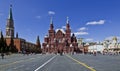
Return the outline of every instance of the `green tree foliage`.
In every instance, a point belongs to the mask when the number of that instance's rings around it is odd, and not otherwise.
[[[14,53],[17,52],[16,46],[14,44],[14,39],[12,38],[10,38],[9,51]]]
[[[1,35],[0,42],[0,52],[5,52],[5,46],[6,48],[5,43],[6,43],[3,36],[2,31],[1,33],[0,37]]]
[[[4,39],[4,40],[5,52],[9,52],[9,49],[6,42],[6,39]]]
[[[7,53],[5,52],[9,52],[9,49],[7,45],[6,40],[3,36],[2,31],[0,35],[1,36],[0,39],[0,52]]]
[[[36,53],[41,53],[42,52],[41,47],[39,36],[37,36],[36,47],[34,47]]]

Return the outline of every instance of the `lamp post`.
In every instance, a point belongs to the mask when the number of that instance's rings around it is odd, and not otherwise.
[[[72,43],[71,45],[70,43],[70,53],[74,54],[73,47]]]
[[[49,52],[49,44],[47,44],[46,48],[47,46],[47,52]]]

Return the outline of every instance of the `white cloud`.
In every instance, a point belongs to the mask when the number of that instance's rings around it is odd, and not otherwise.
[[[89,30],[85,27],[82,27],[77,30],[80,31]]]
[[[88,35],[90,33],[81,31],[79,32],[77,32],[73,33],[77,36],[82,35]]]
[[[48,11],[49,16],[50,15],[54,15],[56,13],[53,11]]]
[[[93,41],[93,39],[92,38],[89,38],[85,39],[85,41]]]
[[[100,21],[95,21],[87,22],[86,25],[100,25],[105,24],[105,20],[98,20]]]
[[[37,19],[41,19],[41,16],[37,15],[39,16],[36,16]]]
[[[85,31],[88,30],[86,27],[82,27],[80,28],[79,28],[77,32],[73,33],[77,36],[82,35],[88,35],[89,33]]]
[[[66,26],[62,26],[62,29],[66,29]]]

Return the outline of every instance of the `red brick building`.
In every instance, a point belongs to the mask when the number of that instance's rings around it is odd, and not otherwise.
[[[14,35],[15,28],[14,27],[14,22],[12,12],[12,5],[10,5],[10,9],[9,14],[7,21],[6,28],[6,37],[5,35],[6,42],[9,47],[11,39],[12,38],[13,38],[14,44],[16,47],[19,53],[20,52],[28,50],[31,52],[34,52],[38,50],[39,52],[41,50],[40,39],[39,41],[39,37],[38,35],[36,43],[27,42],[25,39],[21,38],[18,37],[18,33],[16,33],[16,38]]]
[[[77,40],[74,34],[73,33],[71,37],[71,31],[69,21],[67,17],[66,28],[65,30],[61,29],[56,29],[55,31],[52,19],[51,20],[50,25],[50,29],[48,31],[48,36],[47,34],[44,38],[44,42],[42,44],[43,49],[41,50],[44,52],[54,53],[58,53],[62,51],[65,53],[67,53],[75,51],[78,49],[78,45]]]

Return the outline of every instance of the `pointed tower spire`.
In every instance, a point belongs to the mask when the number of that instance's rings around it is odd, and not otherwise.
[[[16,38],[18,38],[18,31],[16,34]]]
[[[65,37],[69,39],[70,38],[71,34],[71,31],[69,23],[69,17],[67,17],[66,26],[66,32]],[[70,41],[71,40],[69,40],[69,41]]]
[[[69,21],[69,17],[67,17],[66,25],[66,29],[69,30],[70,28]]]
[[[41,48],[39,36],[37,36],[37,40],[36,43],[37,47]]]
[[[50,24],[53,24],[53,17],[51,15]]]
[[[53,30],[54,26],[53,25],[53,18],[51,16],[50,23],[50,30]]]
[[[8,19],[13,20],[12,11],[12,4],[10,4],[10,9]]]
[[[6,37],[8,38],[12,38],[10,37],[14,38],[14,22],[12,14],[12,4],[10,4],[10,9],[7,21],[6,28]]]
[[[69,17],[67,15],[67,19],[66,23],[69,24]]]
[[[41,53],[42,52],[41,47],[39,36],[37,36],[36,46],[37,48],[39,53]]]

